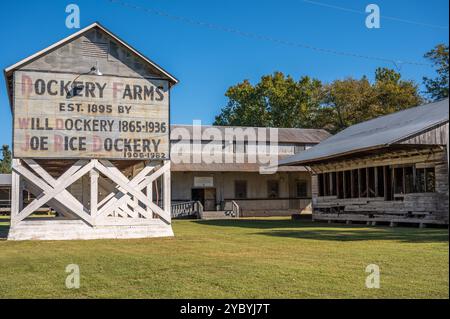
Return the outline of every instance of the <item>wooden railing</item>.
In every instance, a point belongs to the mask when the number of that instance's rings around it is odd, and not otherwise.
[[[237,204],[233,199],[232,204],[233,217],[238,218],[240,217],[240,209],[238,204]]]
[[[228,200],[230,201],[224,201],[221,206],[223,211],[225,211],[225,215],[231,216],[232,217],[239,218],[240,216],[240,208],[236,201],[232,200]]]
[[[172,204],[171,209],[171,217],[175,219],[178,218],[201,218],[203,211],[203,205],[198,201],[190,201],[188,202],[187,202]]]

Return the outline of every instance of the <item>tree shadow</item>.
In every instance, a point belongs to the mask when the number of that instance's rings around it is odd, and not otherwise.
[[[387,227],[370,227],[363,225],[328,224],[309,221],[277,220],[263,220],[255,219],[253,220],[217,220],[195,221],[197,224],[225,227],[236,227],[249,228],[262,231],[252,233],[255,235],[263,235],[267,236],[300,239],[306,239],[330,241],[340,241],[344,242],[357,241],[392,240],[401,242],[414,243],[448,242],[449,236],[448,229],[422,229],[411,227],[397,227],[393,228]]]
[[[343,229],[335,229],[301,230],[284,231],[286,230],[275,230],[255,233],[255,234],[277,237],[318,240],[331,241],[339,241],[343,242],[360,241],[390,240],[409,243],[421,243],[444,242],[448,242],[448,234],[447,230],[439,229],[425,230],[410,228],[412,229],[392,229],[380,228],[372,230],[368,229],[349,229],[345,226],[335,226]]]
[[[262,229],[285,228],[290,228],[297,227],[295,228],[309,227],[312,225],[316,225],[312,221],[298,220],[283,219],[279,220],[275,219],[274,220],[268,219],[226,219],[222,220],[196,220],[195,223],[205,225],[225,227],[236,227],[247,228]]]
[[[5,240],[7,237],[9,229],[9,225],[6,225],[0,224],[0,240]]]

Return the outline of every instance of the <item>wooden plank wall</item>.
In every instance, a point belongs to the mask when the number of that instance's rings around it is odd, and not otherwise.
[[[387,200],[382,197],[370,197],[366,196],[357,198],[340,198],[326,194],[328,196],[319,196],[318,181],[318,174],[312,176],[312,188],[313,220],[344,221],[349,223],[355,221],[372,223],[385,222],[395,226],[398,223],[417,223],[421,225],[430,224],[448,224],[449,214],[448,169],[447,156],[444,150],[429,157],[430,161],[424,160],[423,155],[401,159],[402,164],[405,161],[416,166],[431,167],[435,168],[435,193],[415,193],[405,194],[398,196],[392,200]],[[357,166],[363,165],[356,159],[352,161],[352,166]],[[316,172],[320,172],[319,168],[312,166],[312,170]],[[377,165],[376,160],[369,165]],[[386,161],[384,156],[382,160],[385,165]],[[340,164],[338,169],[345,169]],[[397,159],[392,162],[398,162],[398,158],[396,154]],[[367,165],[367,160],[362,161]]]
[[[424,144],[429,145],[446,145],[448,141],[449,131],[449,123],[447,123],[431,129],[409,138],[401,142],[403,144],[411,144],[420,145]]]

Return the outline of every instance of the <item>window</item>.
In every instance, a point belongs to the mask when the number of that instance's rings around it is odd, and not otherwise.
[[[426,170],[425,168],[426,176],[426,192],[435,192],[435,172],[434,168],[427,168]]]
[[[324,196],[324,183],[323,174],[318,174],[317,177],[318,186],[319,196]]]
[[[351,185],[352,181],[351,176],[351,170],[350,172],[349,170],[344,172],[344,178],[345,180],[343,194],[344,198],[351,198],[352,196],[351,191],[352,187]]]
[[[435,192],[435,171],[434,167],[430,167],[432,168],[424,168],[416,169],[416,192]]]
[[[359,196],[359,178],[358,169],[355,169],[351,171],[351,197],[354,198],[358,198]]]
[[[405,189],[405,193],[413,193],[414,189],[414,178],[413,167],[411,166],[407,167],[404,167],[404,173]]]
[[[330,177],[329,173],[325,173],[323,174],[324,186],[324,196],[330,196]]]
[[[419,193],[425,192],[425,169],[417,169],[416,172],[416,187],[415,191]]]
[[[377,188],[376,190],[377,194],[375,194],[379,197],[383,197],[385,196],[384,191],[385,182],[384,179],[384,167],[378,167],[376,168],[377,174]]]
[[[303,198],[308,196],[308,184],[306,180],[298,180],[296,184],[296,194],[298,198]]]
[[[374,167],[370,167],[368,168],[367,169],[367,193],[368,197],[375,197],[376,193],[375,186],[375,169]]]
[[[268,198],[278,198],[279,196],[279,182],[275,180],[271,180],[267,182]]]
[[[247,181],[235,181],[235,198],[238,199],[243,199],[247,198]]]
[[[342,199],[346,197],[345,192],[345,172],[343,171],[338,171],[336,177],[336,189],[337,197],[340,199]]]

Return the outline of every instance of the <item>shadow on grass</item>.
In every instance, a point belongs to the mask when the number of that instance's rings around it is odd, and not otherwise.
[[[0,240],[5,240],[7,237],[9,229],[9,225],[0,224]]]
[[[415,243],[448,242],[449,235],[447,229],[421,229],[410,227],[398,227],[394,228],[386,227],[378,227],[368,228],[364,225],[358,225],[328,224],[305,221],[279,220],[217,220],[195,221],[199,224],[224,227],[236,227],[249,228],[262,231],[252,234],[278,237],[319,240],[338,241],[346,241],[391,240],[403,242]]]
[[[252,228],[254,229],[293,228],[293,227],[298,228],[316,226],[318,225],[310,221],[293,221],[289,219],[283,219],[279,220],[275,219],[274,220],[268,219],[227,219],[223,220],[195,220],[195,223],[213,226],[231,227]]]

